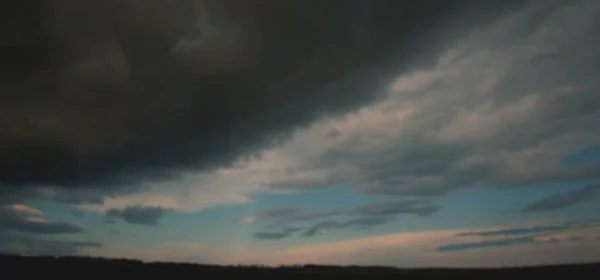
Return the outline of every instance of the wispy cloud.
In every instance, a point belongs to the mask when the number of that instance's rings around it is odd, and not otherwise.
[[[513,227],[494,230],[464,232],[457,234],[458,237],[467,236],[480,236],[485,237],[518,235],[541,234],[554,233],[596,227],[600,227],[600,220],[590,220],[586,221],[578,221],[539,225],[535,225],[524,227]]]
[[[97,247],[102,247],[101,243],[90,241],[82,241],[51,239],[47,239],[41,236],[71,234],[81,233],[85,230],[78,226],[65,222],[56,222],[52,221],[41,210],[22,204],[12,204],[10,205],[0,205],[0,252],[4,253],[28,255],[64,255],[77,254],[82,248]]]
[[[273,222],[278,223],[287,223],[295,221],[303,221],[316,219],[325,218],[345,213],[345,211],[337,211],[311,212],[304,211],[300,209],[288,208],[283,209],[275,209],[266,211],[262,213],[258,216],[257,221]]]
[[[359,206],[354,208],[315,212],[310,212],[299,209],[292,208],[280,209],[275,209],[263,212],[258,216],[257,221],[270,221],[283,222],[302,221],[326,218],[341,215],[353,215],[380,216],[404,214],[413,214],[423,216],[428,216],[438,211],[440,207],[436,205],[431,201],[425,200],[393,199]]]
[[[456,236],[478,236],[487,237],[492,236],[515,235],[532,234],[554,232],[568,230],[570,227],[567,225],[560,225],[556,226],[538,226],[519,228],[511,228],[496,230],[486,231],[470,232],[460,233]]]
[[[103,247],[101,243],[89,241],[72,241],[54,240],[36,239],[27,237],[11,236],[6,239],[7,235],[2,235],[0,241],[0,252],[6,253],[26,255],[71,255],[79,253],[81,249],[90,248],[96,248]]]
[[[570,191],[549,196],[533,202],[524,207],[521,211],[524,213],[534,213],[558,210],[569,207],[589,201],[594,200],[600,187],[600,185],[591,185],[582,188]]]
[[[535,236],[531,236],[527,236],[490,240],[485,240],[476,242],[456,243],[449,244],[438,247],[434,249],[438,252],[461,251],[475,249],[490,247],[503,247],[516,246],[524,244],[533,243],[552,243],[554,244],[564,242],[582,242],[585,238],[581,236],[573,236],[562,238],[555,237],[553,236],[549,237],[545,237]]]
[[[367,229],[390,222],[394,218],[385,216],[383,217],[360,217],[348,220],[343,222],[333,221],[326,221],[318,223],[306,229],[303,234],[305,236],[314,236],[325,232],[334,229],[340,229],[351,228],[360,230],[363,229]]]
[[[508,232],[516,228],[534,228],[540,225],[533,224],[520,227],[500,227],[477,230],[469,229],[411,232],[352,239],[340,240],[293,246],[253,260],[273,264],[315,263],[334,264],[389,265],[403,267],[456,267],[534,265],[570,262],[588,262],[597,261],[597,253],[600,248],[600,240],[596,238],[600,232],[600,227],[573,228],[566,231],[556,232],[546,235],[532,235],[526,234],[508,237],[488,236],[495,238],[481,240],[481,236],[460,235],[465,232]],[[594,224],[594,220],[580,223]]]
[[[442,252],[474,249],[488,247],[498,247],[511,246],[528,243],[542,243],[547,242],[552,243],[581,241],[584,237],[576,236],[557,237],[569,233],[593,228],[600,229],[600,221],[596,220],[585,220],[587,221],[568,222],[540,225],[534,225],[522,227],[513,227],[489,230],[462,232],[455,235],[459,238],[473,236],[478,236],[491,239],[486,239],[474,242],[461,242],[444,245],[437,247],[436,251]],[[497,237],[503,237],[500,239]]]
[[[430,201],[424,200],[401,200],[397,199],[395,200],[385,201],[362,206],[348,212],[357,215],[383,216],[386,215],[409,214],[414,214],[422,216],[429,216],[441,209]]]
[[[289,228],[284,228],[278,231],[261,231],[254,234],[255,237],[259,239],[267,240],[276,239],[282,239],[290,236],[294,233],[299,231],[303,228],[297,227],[287,227]]]
[[[305,236],[313,236],[334,229],[366,229],[387,223],[393,221],[396,215],[406,214],[410,214],[422,216],[430,216],[441,208],[427,200],[415,200],[396,199],[363,205],[348,209],[344,209],[316,212],[306,212],[299,209],[288,208],[271,210],[261,213],[255,221],[263,221],[272,223],[267,227],[287,227],[292,223],[326,219],[341,216],[352,217],[345,221],[328,220],[322,221],[310,226],[307,226],[303,234]],[[286,230],[285,234],[277,234],[278,237],[283,238],[290,236],[295,232],[287,232]]]
[[[535,238],[532,236],[525,236],[523,237],[513,238],[509,238],[498,240],[486,240],[478,242],[462,243],[457,243],[446,245],[441,246],[436,248],[436,251],[440,252],[453,251],[473,249],[477,248],[490,247],[497,247],[512,246],[525,243],[535,243]]]
[[[132,224],[136,224],[150,226],[154,226],[158,225],[159,221],[162,216],[170,210],[161,207],[157,207],[136,205],[137,206],[129,206],[123,209],[109,209],[106,213],[106,218],[112,218],[110,219],[118,218],[122,219],[127,222]]]
[[[44,213],[38,209],[33,208],[25,205],[17,204],[13,204],[11,205],[0,205],[0,229],[3,229],[25,233],[48,234],[71,234],[84,232],[84,229],[78,226],[65,222],[59,222],[49,221],[44,218]]]
[[[535,223],[518,226],[511,226],[475,229],[469,228],[460,229],[407,232],[356,238],[337,238],[332,241],[320,241],[307,244],[289,244],[284,247],[258,248],[236,248],[234,253],[229,249],[218,247],[206,246],[202,243],[188,246],[188,242],[173,243],[156,246],[129,249],[125,252],[118,246],[107,246],[95,248],[86,248],[85,252],[92,255],[105,256],[122,256],[138,258],[146,260],[173,260],[229,264],[266,264],[271,265],[313,263],[348,265],[388,265],[402,267],[456,267],[534,265],[570,262],[588,262],[597,261],[600,248],[600,227],[574,228],[570,230],[552,233],[548,235],[536,235],[533,244],[528,234],[517,236],[491,236],[484,239],[480,236],[460,236],[466,232],[489,232],[519,228],[532,228],[541,226]],[[462,243],[477,243],[484,241],[489,246],[475,245],[465,245],[471,249],[438,251],[435,248]],[[283,231],[273,231],[271,235],[265,233],[263,237],[276,239],[290,232],[300,232],[306,229],[291,228]],[[516,240],[492,243],[488,240],[498,240],[514,239]],[[596,220],[578,222],[582,224],[594,224]],[[514,246],[502,246],[512,242]]]

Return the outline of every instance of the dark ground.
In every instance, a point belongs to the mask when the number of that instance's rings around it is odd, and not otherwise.
[[[82,279],[101,277],[111,277],[123,279],[142,279],[138,277],[156,279],[201,278],[208,277],[219,279],[313,279],[317,278],[328,279],[437,279],[452,277],[484,279],[488,277],[524,277],[543,276],[566,277],[570,279],[589,279],[598,277],[600,270],[600,264],[580,264],[526,267],[483,269],[446,269],[440,268],[418,269],[402,269],[390,267],[344,266],[301,265],[297,266],[273,267],[249,266],[227,266],[175,263],[146,263],[134,260],[79,257],[27,257],[7,255],[0,255],[0,268],[3,274],[13,276],[6,279],[28,279],[32,277],[75,277]]]

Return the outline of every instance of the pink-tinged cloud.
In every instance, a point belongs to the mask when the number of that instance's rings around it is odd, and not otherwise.
[[[600,261],[600,221],[590,221],[578,223],[531,224],[503,227],[461,229],[400,233],[362,238],[293,246],[274,251],[246,246],[227,249],[202,243],[168,243],[150,248],[125,248],[121,246],[85,249],[86,254],[94,255],[127,257],[147,261],[175,261],[220,264],[255,264],[274,265],[312,264],[351,265],[378,265],[402,267],[493,267],[588,262]],[[522,229],[533,229],[528,232]]]
[[[43,212],[35,208],[30,207],[26,205],[18,204],[12,204],[8,206],[11,210],[17,213],[28,216],[44,216]]]
[[[292,247],[278,252],[262,260],[263,262],[271,265],[308,263],[342,265],[386,265],[400,267],[486,267],[511,266],[600,261],[600,227],[596,224],[584,227],[553,231],[533,235],[511,236],[506,235],[486,237],[478,236],[456,236],[461,233],[474,231],[470,229],[402,233],[332,242],[328,242]],[[440,247],[454,245],[456,250],[439,251]],[[490,228],[477,231],[487,231],[498,230],[502,228]]]

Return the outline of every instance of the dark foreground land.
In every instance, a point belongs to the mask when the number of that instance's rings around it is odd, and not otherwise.
[[[600,264],[583,264],[485,269],[445,269],[441,268],[419,269],[403,269],[388,267],[343,266],[332,266],[310,265],[275,267],[247,266],[227,266],[173,263],[146,263],[134,260],[79,257],[28,257],[5,255],[0,255],[0,268],[3,274],[13,276],[6,279],[30,279],[30,277],[53,277],[87,279],[99,277],[112,277],[122,279],[143,279],[180,279],[300,279],[444,279],[448,277],[457,277],[473,279],[487,279],[487,277],[521,277],[546,276],[563,277],[570,279],[590,279],[597,278],[600,274]]]

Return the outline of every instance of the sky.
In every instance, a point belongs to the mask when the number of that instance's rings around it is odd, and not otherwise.
[[[43,7],[32,2],[8,4],[22,16],[6,20],[18,33],[0,30],[3,92],[0,101],[0,252],[29,255],[77,255],[220,264],[348,264],[408,267],[487,267],[600,261],[600,125],[600,38],[600,0],[458,1],[258,1],[252,3],[234,0],[96,2],[85,1],[56,1]]]

